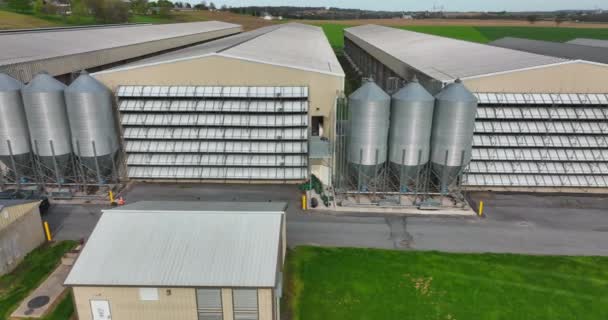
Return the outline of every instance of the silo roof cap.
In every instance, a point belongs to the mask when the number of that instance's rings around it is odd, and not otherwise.
[[[418,80],[415,76],[411,81],[402,88],[395,93],[392,97],[394,99],[406,101],[422,101],[420,102],[434,101],[435,99],[418,81]]]
[[[17,80],[8,75],[4,73],[0,73],[0,92],[16,91],[20,90],[23,86],[23,84]]]
[[[447,101],[472,102],[477,103],[478,101],[476,97],[469,91],[458,78],[455,82],[448,85],[440,92],[436,96],[436,100]]]
[[[66,89],[66,85],[60,82],[45,72],[41,72],[34,77],[32,81],[23,88],[23,92],[47,92],[62,91]]]
[[[350,100],[373,101],[379,101],[390,100],[390,96],[379,87],[373,80],[369,79],[364,79],[362,86],[350,95],[349,98]]]

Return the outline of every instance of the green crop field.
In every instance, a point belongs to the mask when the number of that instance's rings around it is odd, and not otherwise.
[[[293,320],[394,319],[440,319],[444,320],[485,319],[549,319],[554,320],[565,319],[608,320],[608,257],[578,257],[532,256],[508,254],[457,254],[415,251],[392,251],[365,249],[299,247],[289,253],[288,257],[284,309]]]
[[[523,26],[519,27],[491,26],[480,26],[476,27],[470,26],[406,26],[400,28],[413,31],[480,43],[487,43],[505,37],[517,37],[530,39],[563,42],[578,38],[591,38],[608,40],[608,28],[580,28],[548,27],[531,27]],[[342,50],[343,46],[343,30],[351,26],[336,24],[319,24],[324,30],[332,46],[338,52]]]

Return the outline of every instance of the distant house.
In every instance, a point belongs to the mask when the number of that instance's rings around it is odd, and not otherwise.
[[[43,243],[45,239],[42,224],[39,208],[39,201],[23,200],[0,200],[0,275],[6,274],[14,269],[28,253]]]
[[[173,320],[224,319],[279,320],[282,274],[285,252],[285,217],[286,203],[272,202],[167,202],[149,201],[136,203],[105,211],[66,280],[65,285],[72,287],[77,316],[81,320],[137,319],[169,319]]]
[[[67,0],[48,0],[44,2],[47,3],[51,5],[56,8],[55,9],[56,13],[62,15],[67,15],[71,14],[71,1]]]

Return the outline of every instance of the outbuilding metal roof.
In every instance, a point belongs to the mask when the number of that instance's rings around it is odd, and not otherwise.
[[[344,72],[323,31],[320,27],[296,23],[287,23],[263,28],[222,39],[161,55],[103,72],[102,73],[190,59],[213,55],[221,56],[306,70],[344,76]]]
[[[99,66],[111,63],[196,43],[237,33],[242,30],[239,25],[215,21],[156,25],[139,25],[117,26],[102,28],[82,28],[40,31],[22,32],[14,34],[0,34],[0,71],[13,75],[23,81],[29,81],[34,73],[41,71],[46,71],[53,75],[57,75]],[[60,65],[53,65],[51,59],[66,58]]]
[[[608,40],[589,39],[583,38],[579,38],[572,40],[567,42],[567,43],[581,45],[587,46],[596,47],[608,48]]]
[[[216,287],[274,287],[276,282],[284,203],[238,204],[196,202],[190,203],[168,203],[149,202],[105,211],[64,283],[71,286],[97,286]],[[208,211],[211,207],[218,211]]]
[[[490,43],[490,45],[504,48],[524,51],[539,54],[547,55],[555,57],[570,59],[577,59],[602,63],[608,63],[608,46],[604,48],[600,47],[593,47],[569,43],[562,43],[547,41],[532,40],[519,38],[506,37]]]
[[[563,59],[485,45],[394,28],[375,25],[365,25],[345,29],[345,36],[369,53],[373,50],[382,52],[401,62],[402,66],[393,71],[401,75],[406,68],[412,68],[437,80],[450,82],[458,78],[464,78],[511,71],[565,62]],[[392,64],[381,61],[389,67]]]

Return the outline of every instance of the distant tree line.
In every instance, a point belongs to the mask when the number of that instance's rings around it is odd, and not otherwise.
[[[305,7],[283,6],[274,7],[258,6],[248,6],[246,7],[232,7],[227,10],[236,13],[257,16],[261,16],[266,13],[275,16],[280,16],[291,19],[307,19],[330,20],[363,19],[381,19],[402,17],[403,12],[377,11],[355,9],[347,9],[331,7],[330,8],[322,7]]]

